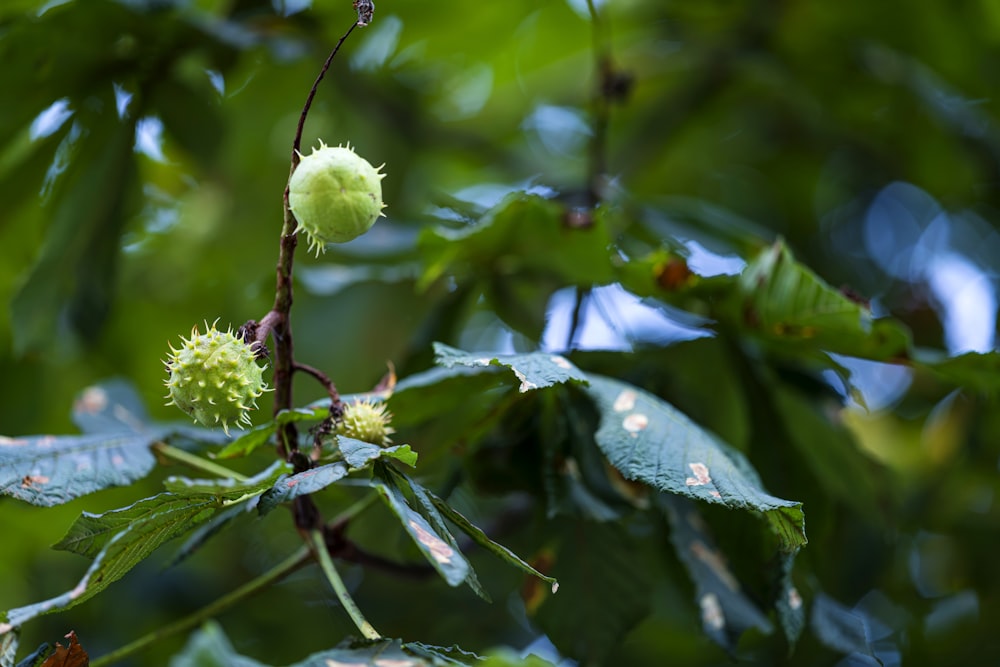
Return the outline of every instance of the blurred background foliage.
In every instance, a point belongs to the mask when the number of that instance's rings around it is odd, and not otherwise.
[[[995,340],[1000,239],[1000,131],[996,123],[1000,13],[995,3],[823,2],[688,0],[514,0],[476,5],[380,0],[373,25],[353,34],[320,89],[302,145],[349,142],[374,164],[386,163],[386,214],[369,235],[316,259],[299,252],[294,326],[298,359],[326,370],[346,392],[373,386],[391,359],[404,377],[429,366],[434,339],[469,350],[573,350],[576,364],[633,382],[663,397],[750,457],[771,493],[804,502],[809,540],[793,570],[814,624],[790,657],[781,639],[751,630],[731,648],[742,660],[762,664],[985,664],[1000,660],[1000,578],[996,573],[998,423]],[[269,310],[291,141],[301,105],[324,57],[355,17],[347,0],[7,0],[0,8],[0,254],[1,431],[6,435],[73,432],[68,409],[80,388],[112,375],[131,379],[157,419],[175,418],[161,400],[165,345],[205,319],[238,325]],[[94,656],[220,595],[285,555],[297,539],[277,513],[248,529],[229,531],[180,569],[146,564],[88,605],[26,628],[24,644],[61,637],[71,625]],[[361,608],[388,634],[478,650],[505,643],[522,649],[539,635],[524,618],[517,574],[477,553],[472,559],[498,601],[486,606],[462,590],[349,569]],[[607,648],[607,664],[729,664],[726,652],[703,635],[691,585],[663,535],[642,519],[618,516],[591,533],[616,549],[600,559],[642,571],[651,609],[622,609],[624,641]],[[779,237],[822,280],[895,321],[880,344],[856,330],[817,344],[758,334],[731,306],[738,273]],[[5,537],[0,543],[0,607],[19,605],[72,588],[80,574],[71,556],[47,551],[78,513],[119,507],[160,488],[156,477],[135,488],[109,490],[52,510],[0,499]],[[221,619],[238,650],[280,664],[331,645],[352,630],[329,596],[305,571]],[[536,457],[517,458],[522,416],[469,457],[468,511],[490,517],[512,490],[537,487]],[[453,423],[402,433],[430,464],[424,472],[448,482],[458,429],[479,423],[472,398]],[[527,556],[561,545],[576,518],[505,533],[501,541]],[[615,252],[540,231],[552,219],[601,230],[617,243]],[[741,577],[760,579],[738,528],[714,536]],[[469,225],[514,191],[539,194],[490,213],[500,232],[455,243]],[[387,550],[402,550],[402,537],[373,521],[357,535]],[[299,379],[297,400],[321,399],[322,388]],[[163,664],[179,641],[165,643],[146,664]],[[326,498],[334,512],[352,493],[341,488]],[[569,655],[573,644],[549,623],[553,641]],[[732,526],[708,510],[713,526]]]

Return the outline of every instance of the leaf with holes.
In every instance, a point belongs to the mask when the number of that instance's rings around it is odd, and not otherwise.
[[[597,375],[589,375],[590,384],[582,389],[595,403],[601,415],[600,424],[595,436],[598,445],[610,462],[629,480],[639,480],[659,490],[729,507],[762,513],[786,550],[794,550],[806,544],[803,514],[800,503],[774,497],[767,493],[752,466],[741,454],[698,426],[674,407],[655,396],[624,382]]]

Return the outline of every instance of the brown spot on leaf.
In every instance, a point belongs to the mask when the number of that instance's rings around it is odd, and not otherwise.
[[[689,466],[694,476],[686,478],[685,483],[688,486],[698,486],[708,484],[712,482],[707,466],[703,463],[698,462],[696,463],[690,463]]]
[[[115,418],[124,423],[127,424],[135,430],[143,430],[145,426],[142,421],[130,411],[120,404],[116,404],[112,409]]]
[[[107,393],[103,388],[95,386],[87,387],[74,404],[74,411],[80,413],[96,414],[102,411],[106,408],[108,401]]]
[[[433,558],[438,562],[442,564],[449,564],[454,554],[453,549],[435,535],[429,532],[414,520],[410,520],[409,524],[412,529],[421,543],[428,547]]]
[[[656,281],[659,287],[668,291],[676,291],[688,285],[696,275],[689,268],[685,260],[680,257],[671,257],[668,261],[656,267]]]
[[[590,210],[582,208],[573,208],[568,210],[564,213],[563,220],[565,227],[572,229],[588,229],[593,226],[594,222],[593,216]]]
[[[560,355],[552,355],[550,358],[553,363],[558,366],[566,370],[572,369],[572,364],[566,359]]]
[[[787,594],[789,607],[793,610],[797,610],[802,607],[803,601],[800,594],[795,587],[790,587]]]
[[[626,416],[623,422],[623,428],[634,435],[636,435],[648,426],[649,420],[646,415],[637,413]]]
[[[849,286],[845,285],[840,288],[841,294],[850,301],[851,301],[859,305],[868,310],[870,310],[870,300]]]
[[[739,583],[729,570],[724,557],[716,550],[710,548],[699,540],[695,540],[690,546],[690,549],[695,558],[696,558],[710,568],[715,575],[729,588],[734,591],[739,590]]]
[[[717,596],[713,593],[705,593],[698,602],[701,608],[703,623],[708,627],[717,631],[722,629],[725,625],[725,617]]]
[[[650,504],[649,497],[650,487],[644,483],[628,479],[615,467],[605,460],[604,465],[608,480],[614,489],[624,497],[634,506],[640,509],[648,509]]]
[[[619,412],[624,412],[632,410],[634,408],[637,397],[637,392],[630,390],[623,390],[615,399],[613,406],[614,411]]]
[[[46,484],[51,480],[48,477],[40,475],[27,475],[22,478],[21,487],[26,489]]]

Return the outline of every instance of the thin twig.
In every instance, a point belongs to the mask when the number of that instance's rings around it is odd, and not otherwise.
[[[293,282],[292,273],[295,249],[297,245],[297,223],[289,203],[289,190],[286,184],[283,195],[284,219],[280,243],[275,301],[272,311],[275,315],[271,329],[275,348],[274,380],[275,384],[274,415],[283,410],[292,409],[292,374],[294,365],[293,344],[290,320],[290,311],[293,301]],[[300,115],[293,141],[290,171],[290,177],[299,163],[302,136],[305,122],[320,84],[336,55],[344,42],[359,23],[355,22],[340,39],[330,53],[310,90]],[[298,437],[295,423],[289,422],[282,426],[278,439],[279,453],[292,460],[298,448]]]
[[[339,40],[327,58],[312,87],[308,95],[304,106],[300,115],[293,143],[292,172],[298,163],[301,144],[301,140],[305,122],[318,88],[327,71],[331,65],[334,58],[345,41],[353,31],[360,24],[356,21],[345,33]]]

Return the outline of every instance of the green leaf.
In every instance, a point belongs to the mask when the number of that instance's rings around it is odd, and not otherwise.
[[[279,505],[300,496],[316,492],[346,477],[349,471],[347,466],[342,461],[321,466],[281,479],[270,489],[261,496],[258,507],[261,516],[265,515]]]
[[[135,180],[134,142],[135,118],[123,123],[111,112],[93,119],[88,131],[79,138],[67,172],[62,175],[52,198],[53,208],[48,214],[51,220],[41,253],[26,280],[11,302],[11,317],[18,323],[13,332],[15,351],[19,354],[47,347],[60,327],[60,318],[67,318],[75,333],[91,340],[102,327],[111,305],[121,234],[130,212],[125,205]],[[110,86],[99,105],[113,110],[115,101]]]
[[[524,658],[520,658],[515,652],[508,650],[503,650],[488,654],[482,662],[476,663],[480,667],[555,667],[552,663],[533,654],[528,655]]]
[[[198,480],[175,476],[168,477],[164,482],[165,489],[180,496],[190,496],[211,495],[221,500],[230,500],[244,498],[261,494],[273,487],[278,478],[290,472],[291,465],[283,461],[276,461],[268,468],[249,479],[242,481],[231,479],[214,479]]]
[[[171,658],[170,667],[267,667],[266,665],[236,653],[220,625],[214,621],[208,621],[200,629],[192,634],[183,650]]]
[[[213,458],[220,459],[229,459],[247,456],[260,447],[267,444],[278,429],[274,421],[258,426],[250,430],[215,453]]]
[[[885,519],[884,510],[890,506],[888,494],[888,478],[885,471],[858,446],[847,429],[822,411],[821,407],[775,379],[770,385],[775,406],[791,441],[811,473],[811,483],[818,483],[825,494],[851,507],[860,516],[878,522]],[[781,468],[788,470],[787,461]]]
[[[363,469],[373,461],[383,458],[392,458],[412,467],[416,465],[418,455],[406,444],[396,446],[384,447],[344,436],[337,435],[338,448],[351,470]]]
[[[454,647],[447,649],[416,643],[403,644],[397,639],[384,639],[372,642],[356,641],[346,641],[336,648],[318,652],[287,667],[448,667],[481,664],[475,655]],[[183,650],[172,658],[170,667],[264,667],[268,666],[236,653],[221,627],[213,620],[192,634]]]
[[[165,129],[178,143],[182,148],[193,155],[203,164],[211,164],[225,135],[226,127],[217,103],[218,94],[210,85],[206,77],[202,79],[205,85],[195,86],[174,76],[161,79],[153,88],[149,101],[150,106],[162,121]]]
[[[536,340],[544,328],[546,310],[551,293],[568,285],[590,286],[614,281],[614,272],[608,247],[611,241],[607,223],[603,215],[594,216],[587,225],[573,225],[568,222],[568,209],[559,202],[521,193],[513,193],[485,215],[478,223],[457,229],[439,227],[426,229],[420,236],[419,246],[427,266],[417,286],[423,290],[443,276],[449,275],[460,284],[473,284],[480,288],[493,311],[511,327]]]
[[[619,524],[560,519],[552,523],[553,542],[541,556],[552,563],[551,572],[561,584],[558,594],[540,592],[541,602],[527,600],[528,608],[535,621],[562,653],[585,664],[605,664],[608,655],[619,643],[650,611],[651,580],[644,568],[636,566],[634,555],[636,548],[631,537]]]
[[[555,578],[544,575],[504,546],[492,540],[479,528],[440,498],[425,488],[410,480],[410,484],[417,499],[423,507],[432,506],[471,538],[475,542],[507,563],[529,575],[534,576],[552,585],[554,593],[559,584]]]
[[[127,507],[113,510],[100,514],[83,512],[71,526],[64,537],[52,547],[55,549],[69,551],[91,558],[97,557],[114,537],[133,526],[149,525],[155,527],[160,524],[171,527],[171,518],[177,514],[184,515],[190,510],[193,516],[197,516],[208,507],[221,507],[221,501],[218,497],[204,496],[186,496],[170,493],[163,493],[139,501]]]
[[[796,554],[792,552],[781,554],[779,564],[780,572],[778,584],[778,594],[775,605],[779,621],[790,646],[794,647],[800,637],[805,625],[805,606],[802,598],[792,579],[792,570]]]
[[[333,649],[319,652],[289,667],[358,667],[446,667],[451,667],[455,665],[479,664],[475,662],[460,662],[442,651],[433,651],[422,645],[403,644],[397,639],[386,639],[369,643],[356,642]]]
[[[275,420],[278,425],[295,422],[320,420],[326,418],[329,414],[329,401],[324,404],[288,410],[282,410],[276,415]]]
[[[419,284],[425,287],[449,270],[459,275],[483,275],[490,270],[503,269],[503,275],[542,275],[555,277],[561,284],[580,284],[585,286],[613,281],[613,271],[607,247],[610,238],[606,228],[600,221],[592,226],[570,227],[564,220],[565,208],[557,202],[519,192],[509,195],[476,224],[458,229],[439,227],[425,230],[420,239],[420,245],[428,266]]]
[[[408,491],[416,503],[416,510],[430,525],[439,537],[440,536],[455,553],[461,553],[458,543],[446,523],[444,518],[425,490],[404,474],[388,466],[382,466],[378,467],[377,474],[390,486],[404,492]],[[470,563],[466,581],[475,593],[488,602],[492,601],[488,593],[481,584],[476,573]]]
[[[403,645],[403,650],[410,654],[435,661],[433,664],[448,665],[481,665],[481,658],[474,653],[464,650],[457,646],[443,647],[430,645],[419,642],[409,642]]]
[[[773,497],[766,492],[753,468],[740,453],[726,445],[661,399],[631,385],[606,377],[589,375],[590,384],[582,390],[593,399],[601,415],[600,426],[595,436],[598,445],[611,462],[628,480],[639,480],[659,490],[729,507],[762,513],[786,550],[794,550],[806,544],[804,517],[800,503]]]
[[[875,655],[867,620],[863,613],[852,610],[824,594],[819,594],[814,601],[811,611],[811,625],[816,636],[824,645],[846,654],[860,654],[873,660],[864,664],[879,665]]]
[[[738,303],[731,304],[733,321],[763,337],[785,346],[796,345],[845,355],[885,361],[907,357],[911,346],[910,334],[900,323],[887,318],[875,319],[867,306],[849,298],[822,281],[815,273],[796,261],[785,244],[779,242],[766,249],[749,264],[740,277]]]
[[[929,372],[941,380],[965,389],[974,391],[991,398],[1000,394],[1000,352],[970,352],[952,357],[926,350],[919,350],[915,355],[915,366]]]
[[[494,391],[509,386],[503,377],[490,373],[484,373],[481,369],[457,365],[449,367],[436,367],[401,379],[387,401],[389,408],[393,415],[393,426],[420,424],[438,416],[454,412],[458,407],[467,405],[469,396],[483,397]]]
[[[259,425],[233,441],[213,455],[216,459],[228,459],[246,456],[268,443],[281,425],[294,422],[323,420],[329,413],[329,400],[307,407],[280,411],[273,421]]]
[[[165,437],[167,430],[153,429],[140,433],[130,433],[70,436],[35,436],[16,438],[0,437],[0,493],[40,506],[52,506],[64,503],[84,495],[113,486],[125,486],[145,477],[157,463],[148,446]]]
[[[53,506],[105,488],[128,485],[146,476],[157,462],[149,446],[177,434],[199,438],[214,437],[214,432],[185,426],[146,422],[146,413],[135,391],[120,379],[85,388],[74,401],[73,418],[87,434],[77,436],[31,436],[16,438],[0,437],[0,494],[8,495],[35,505]]]
[[[0,637],[0,665],[7,667],[14,664],[19,644],[19,632],[10,632]],[[0,616],[0,622],[7,621],[5,617]]]
[[[143,401],[130,382],[120,379],[110,379],[89,387],[80,392],[73,404],[72,419],[83,433],[90,434],[125,432],[140,432],[148,427],[149,418]]]
[[[43,642],[37,649],[18,663],[16,667],[45,667],[45,663],[48,659],[55,651],[55,647],[47,642]],[[15,636],[15,633],[8,633],[4,638]],[[11,656],[11,664],[13,664],[13,656]]]
[[[587,384],[587,377],[562,355],[537,352],[533,353],[496,355],[468,353],[436,342],[434,346],[437,364],[450,368],[456,365],[488,369],[495,366],[510,369],[520,382],[519,393],[571,382],[581,384]]]
[[[73,525],[57,547],[93,557],[93,563],[75,588],[61,595],[42,602],[10,610],[7,614],[8,623],[0,625],[0,635],[40,615],[71,608],[93,597],[123,576],[165,542],[192,529],[211,518],[221,505],[215,497],[180,497],[167,492],[139,502],[129,507],[99,515],[84,513]]]
[[[662,494],[659,500],[670,521],[670,538],[676,553],[688,572],[695,585],[696,601],[700,609],[703,629],[708,636],[734,656],[741,636],[747,629],[756,628],[769,635],[774,629],[762,610],[743,592],[739,581],[730,569],[725,558],[719,550],[693,502],[679,496]]]
[[[454,587],[459,586],[467,580],[472,570],[468,562],[458,549],[450,545],[448,540],[437,532],[422,515],[413,509],[407,502],[402,492],[389,475],[383,473],[373,478],[371,483],[428,561],[448,584]]]

